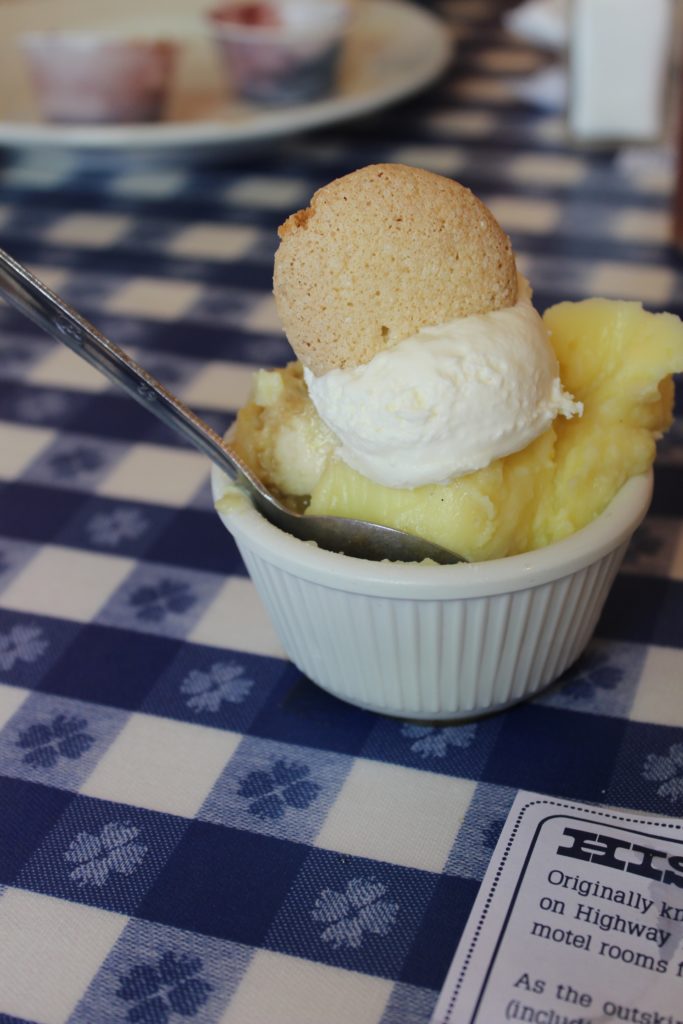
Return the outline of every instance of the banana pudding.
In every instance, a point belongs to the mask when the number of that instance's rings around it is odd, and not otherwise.
[[[237,419],[233,443],[259,476],[296,510],[366,519],[420,535],[478,562],[549,546],[597,518],[628,479],[647,471],[654,459],[656,441],[671,423],[675,372],[683,370],[683,324],[672,314],[646,312],[638,302],[597,299],[557,304],[540,317],[533,307],[531,289],[517,271],[510,242],[485,206],[462,185],[423,170],[390,164],[365,167],[317,191],[308,209],[292,215],[281,228],[273,285],[280,318],[298,360],[283,369],[257,372],[252,397]]]

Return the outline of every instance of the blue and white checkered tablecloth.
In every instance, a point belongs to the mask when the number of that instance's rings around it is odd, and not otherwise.
[[[347,706],[316,688],[286,660],[230,538],[211,509],[207,462],[78,359],[3,306],[0,323],[0,1024],[177,1024],[426,1024],[516,789],[669,815],[683,811],[683,429],[680,419],[660,448],[652,512],[636,536],[587,654],[560,682],[534,701],[486,719],[442,727],[392,720]],[[496,2],[442,2],[460,32],[457,64],[427,93],[379,115],[210,166],[105,164],[52,153],[6,161],[0,169],[0,244],[33,269],[222,432],[244,399],[252,368],[290,357],[269,294],[277,225],[327,180],[374,160],[409,162],[457,177],[485,199],[510,233],[541,310],[554,301],[594,294],[640,298],[651,308],[683,313],[683,264],[668,245],[671,167],[653,157],[579,152],[566,144],[561,115],[518,101],[515,84],[550,58],[505,35],[496,23]]]

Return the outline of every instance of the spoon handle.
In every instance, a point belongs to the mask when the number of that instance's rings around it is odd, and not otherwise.
[[[249,469],[236,454],[229,450],[218,434],[179,399],[122,350],[108,339],[19,263],[0,248],[0,292],[9,302],[52,337],[66,345],[174,430],[182,435],[233,478],[244,477],[251,488],[255,486]]]

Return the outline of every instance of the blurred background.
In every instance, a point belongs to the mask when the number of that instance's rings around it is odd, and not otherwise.
[[[203,0],[138,3],[122,0],[115,5],[69,0],[0,0],[0,158],[5,186],[15,189],[78,172],[82,197],[110,174],[142,173],[148,177],[139,201],[158,205],[174,174],[199,174],[200,168],[223,167],[227,191],[251,170],[276,170],[280,179],[305,173],[312,186],[364,163],[397,159],[458,177],[498,208],[507,230],[552,237],[557,202],[578,237],[597,221],[571,203],[581,194],[594,205],[622,179],[649,183],[651,202],[640,218],[645,243],[683,244],[680,172],[681,0],[423,0],[411,4],[392,0],[308,0],[212,5]],[[258,77],[270,74],[254,64],[253,53],[279,30],[268,24],[269,12],[286,9],[301,7],[291,29],[279,28],[290,51],[264,61],[283,60],[285,71],[260,99]],[[340,34],[335,66],[326,78],[300,70],[307,33]],[[310,27],[324,9],[343,7],[344,26]],[[272,223],[293,204],[276,205],[277,189],[259,205],[276,208]],[[217,180],[209,174],[194,195],[208,201]],[[223,37],[230,28],[242,34],[235,50]],[[249,30],[258,41],[250,51]],[[224,205],[212,212],[222,220]]]

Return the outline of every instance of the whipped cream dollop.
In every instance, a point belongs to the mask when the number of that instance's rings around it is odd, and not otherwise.
[[[568,418],[582,413],[582,405],[563,389],[559,376],[559,367],[542,320],[525,295],[514,306],[421,329],[417,334],[375,355],[369,363],[352,368],[336,369],[316,378],[308,369],[303,370],[310,397],[319,415],[339,441],[338,455],[351,467],[376,482],[394,488],[411,488],[432,483],[441,484],[489,465],[494,460],[524,448],[547,428],[559,413]]]

